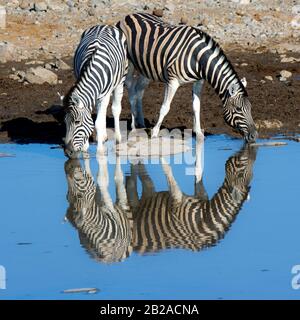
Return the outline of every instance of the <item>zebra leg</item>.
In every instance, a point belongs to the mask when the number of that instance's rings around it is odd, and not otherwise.
[[[115,131],[115,138],[117,143],[120,143],[121,141],[120,122],[120,116],[122,105],[121,107],[121,102],[123,95],[123,91],[124,85],[125,84],[121,83],[116,88],[113,93],[112,110],[113,115],[114,119]]]
[[[204,80],[199,80],[193,84],[193,103],[194,121],[194,125],[193,129],[196,134],[197,139],[203,140],[204,139],[204,135],[201,129],[200,118],[200,98],[202,89],[204,82]]]
[[[136,211],[139,206],[139,198],[137,188],[137,177],[136,173],[134,169],[136,165],[132,164],[130,164],[131,168],[131,172],[129,176],[126,177],[126,188],[127,198],[130,206],[134,213]]]
[[[84,161],[84,166],[85,170],[88,175],[92,176],[92,174],[90,166],[90,162],[89,158],[85,158]]]
[[[134,67],[132,63],[130,62],[129,61],[128,68],[128,72],[125,81],[125,85],[127,89],[128,93],[131,111],[131,128],[133,131],[137,128],[135,128],[135,124],[137,116],[136,103],[136,91],[135,93],[136,80],[134,77]]]
[[[151,178],[148,174],[145,167],[144,163],[141,162],[135,165],[135,170],[137,171],[138,175],[139,178],[142,184],[142,192],[141,199],[146,199],[153,196],[155,192],[155,187],[153,182]]]
[[[106,117],[107,107],[109,103],[110,97],[110,93],[109,93],[100,100],[97,104],[98,111],[96,120],[95,125],[97,133],[97,140],[98,144],[97,147],[97,151],[103,151],[104,147],[103,143],[107,140],[106,123]]]
[[[114,178],[116,187],[116,202],[123,208],[127,208],[128,204],[127,196],[125,187],[124,182],[123,171],[122,173],[120,157],[118,155],[116,158],[115,174]]]
[[[198,182],[203,179],[202,178],[204,167],[204,142],[205,141],[196,139],[196,153],[195,170],[195,174],[196,182]]]
[[[160,110],[159,118],[157,123],[154,127],[152,133],[152,138],[158,137],[159,131],[160,131],[160,127],[162,123],[164,118],[167,114],[169,111],[172,100],[177,90],[180,85],[178,80],[177,79],[173,79],[168,83],[166,84],[164,100]]]
[[[203,182],[203,178],[204,160],[204,141],[199,139],[196,139],[196,152],[195,173],[195,180],[194,193],[195,197],[196,197],[201,200],[208,200],[208,196],[205,189]]]
[[[97,159],[98,166],[97,181],[97,185],[100,191],[100,196],[98,193],[99,198],[103,201],[105,208],[107,208],[111,210],[113,210],[113,202],[108,189],[109,185],[109,175],[107,165],[107,156],[102,154],[97,153],[96,157]]]
[[[136,100],[136,124],[138,128],[143,128],[145,127],[143,111],[142,102],[143,97],[145,89],[149,84],[150,83],[150,79],[147,78],[142,75],[141,74],[137,80],[135,88]]]
[[[165,160],[162,156],[161,159],[161,161],[163,170],[167,178],[169,188],[172,198],[178,203],[180,203],[182,200],[183,196],[182,192],[179,187],[173,175],[172,170],[170,166]]]

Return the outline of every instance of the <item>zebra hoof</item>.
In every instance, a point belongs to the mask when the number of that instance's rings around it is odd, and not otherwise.
[[[158,133],[159,133],[157,129],[154,128],[151,135],[151,138],[154,139],[158,137]]]
[[[121,134],[116,134],[115,136],[116,144],[120,144],[122,142],[122,138]]]
[[[89,159],[90,157],[89,153],[87,151],[83,151],[82,154],[83,159]]]
[[[97,156],[101,156],[106,154],[106,149],[104,145],[105,144],[100,143],[102,144],[98,144],[97,149]]]
[[[198,133],[200,132],[197,133],[196,131],[196,137],[197,141],[202,142],[200,141],[204,141],[205,136],[204,136],[203,132]]]

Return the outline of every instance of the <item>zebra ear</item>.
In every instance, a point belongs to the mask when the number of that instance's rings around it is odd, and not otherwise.
[[[61,101],[62,103],[65,97],[64,95],[61,95],[58,91],[57,94],[59,97]]]
[[[71,99],[75,106],[80,109],[83,109],[83,104],[79,98],[80,97],[76,94],[72,94]]]
[[[247,81],[245,77],[244,76],[241,80],[242,83],[245,88],[247,87]]]
[[[237,93],[239,88],[239,84],[237,83],[231,83],[228,88],[228,91],[231,97],[235,96]]]
[[[76,94],[72,94],[71,97],[72,102],[77,105],[77,103],[78,105],[80,101],[78,96]]]

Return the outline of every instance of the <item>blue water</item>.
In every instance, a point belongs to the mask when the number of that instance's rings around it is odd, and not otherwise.
[[[293,265],[300,265],[300,212],[299,208],[300,186],[300,153],[299,143],[288,141],[287,145],[279,147],[260,147],[257,151],[256,160],[253,165],[253,177],[251,181],[250,200],[245,201],[236,219],[221,240],[214,245],[199,251],[183,249],[168,249],[146,254],[133,253],[121,262],[107,264],[93,259],[80,242],[77,229],[64,219],[69,205],[66,197],[68,189],[64,168],[65,158],[61,149],[50,149],[49,145],[30,144],[26,145],[6,144],[0,146],[0,153],[9,153],[15,156],[0,158],[0,190],[1,198],[0,261],[2,280],[0,275],[0,299],[300,299],[300,289],[293,289],[292,285],[293,277],[298,276],[291,272]],[[243,141],[222,136],[210,136],[205,139],[204,184],[210,199],[222,184],[224,179],[226,161],[241,148]],[[182,191],[190,195],[194,193],[194,177],[186,174],[186,165],[175,164],[171,161],[171,167],[175,178]],[[168,190],[168,185],[160,164],[144,166],[155,185],[157,191]],[[96,294],[80,293],[62,293],[67,289],[87,287],[100,289]],[[115,198],[114,165],[109,164],[109,192]],[[90,158],[92,173],[96,177],[98,166],[95,158]],[[121,169],[126,176],[130,175],[130,164],[124,162]],[[139,182],[137,191],[141,194],[141,186]],[[91,151],[95,152],[95,146],[91,146]],[[2,276],[4,268],[7,276]]]

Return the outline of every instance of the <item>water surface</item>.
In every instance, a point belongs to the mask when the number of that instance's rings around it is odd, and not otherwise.
[[[118,180],[119,188],[117,192],[114,178],[116,166],[107,161],[108,179],[103,180],[104,162],[97,187],[98,164],[95,156],[90,159],[90,174],[85,170],[84,162],[68,164],[62,150],[39,144],[19,145],[12,144],[0,145],[0,152],[15,156],[0,158],[1,229],[0,236],[0,265],[5,268],[5,289],[0,289],[0,299],[223,299],[300,299],[300,290],[293,289],[292,282],[295,275],[291,272],[293,265],[300,265],[300,218],[299,203],[300,159],[299,144],[290,140],[286,146],[276,147],[262,147],[250,152],[242,148],[242,141],[224,136],[210,136],[205,139],[203,183],[196,184],[196,196],[201,204],[198,208],[191,207],[189,212],[195,217],[195,228],[191,228],[191,222],[178,219],[171,212],[180,212],[181,195],[195,200],[195,178],[193,174],[193,164],[175,164],[173,155],[169,165],[155,164],[141,164],[132,165],[122,158],[120,168],[123,181]],[[119,221],[125,210],[127,223],[120,222],[131,238],[126,242],[123,238],[109,239],[102,235],[100,246],[95,226],[83,216],[86,204],[96,203],[100,209],[110,201],[113,210],[118,193],[126,197],[129,205],[124,207],[124,197],[119,202],[123,213],[117,210],[114,218]],[[71,288],[99,288],[97,293],[62,293]],[[180,201],[169,194],[168,177],[179,195]],[[76,178],[77,186],[70,189],[67,178]],[[223,217],[216,211],[209,211],[223,206],[227,210]],[[157,220],[159,210],[163,210],[166,223]],[[221,203],[221,192],[230,192],[224,196],[228,204]],[[236,210],[229,213],[233,200],[236,204]],[[90,182],[88,192],[84,192],[88,178]],[[158,207],[164,200],[170,207]],[[87,194],[92,195],[92,201],[83,197]],[[90,150],[95,153],[95,145]]]

